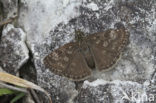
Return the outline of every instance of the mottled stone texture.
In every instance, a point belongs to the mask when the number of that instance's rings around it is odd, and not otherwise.
[[[130,97],[133,91],[140,91],[138,92],[150,95],[154,95],[156,89],[152,86],[156,84],[156,75],[155,71],[156,65],[156,8],[156,0],[49,0],[45,1],[39,0],[21,0],[18,7],[19,13],[19,18],[17,18],[18,26],[23,28],[27,35],[27,43],[30,49],[32,55],[33,65],[36,67],[38,84],[46,89],[50,93],[54,103],[66,103],[73,100],[73,97],[76,96],[73,102],[78,103],[117,103],[120,98],[120,103],[131,103],[134,101],[126,99],[122,100],[121,99],[125,94]],[[97,79],[102,79],[102,81],[94,82],[83,84],[82,88],[78,90],[75,89],[75,83],[71,81],[66,78],[56,75],[48,70],[43,63],[43,58],[53,50],[73,40],[75,34],[74,33],[75,29],[79,29],[87,35],[97,32],[104,31],[110,28],[118,28],[120,27],[123,26],[130,32],[129,43],[126,48],[117,64],[113,68],[111,71],[96,73],[93,76],[95,81]],[[27,51],[18,42],[22,40],[20,35],[22,35],[19,29],[14,28],[3,34],[1,39],[0,50],[0,65],[7,70],[9,70],[5,68],[10,68],[11,72],[17,69],[22,65],[21,60],[26,61],[27,56],[23,52]],[[145,100],[144,103],[149,103],[150,101]],[[41,99],[46,103],[46,99]],[[121,81],[115,81],[117,80],[123,80]],[[156,101],[152,101],[153,103]]]
[[[0,43],[0,66],[6,71],[12,74],[18,73],[17,72],[17,71],[26,61],[27,63],[28,58],[29,58],[28,54],[28,50],[25,44],[26,34],[21,30],[23,29],[18,28],[14,28],[13,25],[9,25],[5,28],[4,28]]]
[[[18,0],[0,0],[1,5],[2,3],[1,7],[3,11],[4,20],[5,19],[12,18],[17,16],[18,14],[17,15],[18,9]]]
[[[118,81],[108,82],[101,80],[97,80],[91,83],[87,81],[84,83],[82,88],[78,95],[75,99],[75,103],[152,103],[156,102],[155,97],[154,90],[152,90],[150,86],[143,84],[145,85],[140,84],[136,82],[126,81]]]

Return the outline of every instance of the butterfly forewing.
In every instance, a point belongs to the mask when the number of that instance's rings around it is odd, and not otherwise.
[[[87,65],[85,60],[81,53],[78,50],[78,44],[74,42],[70,43],[69,43],[53,51],[52,53],[45,57],[44,62],[45,65],[53,72],[59,75],[63,75],[75,81],[78,81],[83,79],[91,74],[91,72],[88,66]]]
[[[76,48],[76,47],[75,43],[69,43],[55,50],[47,56],[44,58],[44,63],[46,66],[47,67],[53,72],[59,75],[63,75],[63,73],[67,67],[70,63],[72,57],[74,56],[73,53]]]
[[[121,53],[121,51],[124,47],[126,43],[128,40],[128,36],[125,30],[126,29],[117,29],[115,30],[108,30],[104,32],[97,33],[89,36],[88,38],[89,38],[88,44],[90,47],[92,54],[93,55],[95,64],[97,69],[100,70],[105,70],[112,66],[114,64],[115,64],[119,57]]]
[[[121,52],[124,48],[128,42],[129,35],[127,31],[128,30],[126,30],[122,28],[122,29],[111,30],[110,34],[109,32],[110,38],[110,47],[112,48],[108,48],[113,51],[115,50],[117,52]]]

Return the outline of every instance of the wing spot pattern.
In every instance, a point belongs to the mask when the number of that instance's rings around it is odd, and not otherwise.
[[[69,60],[69,59],[66,55],[64,58],[65,63],[66,62],[70,61]]]
[[[108,42],[106,41],[104,41],[103,46],[103,47],[107,47],[108,46]]]
[[[53,56],[58,58],[58,54],[55,52],[53,52]]]
[[[100,40],[97,40],[96,42],[97,46],[100,42]]]
[[[93,40],[96,40],[98,38],[94,37],[93,36]]]
[[[57,63],[60,67],[65,68],[65,66],[61,63],[59,62]]]
[[[68,54],[72,54],[72,51],[67,51]]]

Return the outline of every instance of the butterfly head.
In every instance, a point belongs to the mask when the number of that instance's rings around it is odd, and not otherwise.
[[[83,32],[79,30],[75,30],[75,40],[79,42],[82,42],[85,36]]]

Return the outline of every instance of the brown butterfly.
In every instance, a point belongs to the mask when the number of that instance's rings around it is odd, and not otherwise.
[[[76,40],[77,41],[66,44],[63,46],[55,50],[47,56],[44,59],[44,64],[53,72],[59,75],[62,75],[71,79],[74,81],[78,81],[83,80],[90,76],[92,73],[92,69],[97,68],[95,69],[100,71],[104,70],[108,70],[113,64],[115,64],[119,57],[121,53],[121,52],[126,45],[129,37],[127,30],[123,29],[125,28],[121,28],[119,29],[111,29],[104,31],[106,32],[101,32],[90,35],[84,37],[84,34],[80,31],[76,31],[75,34],[76,32],[75,38]]]

